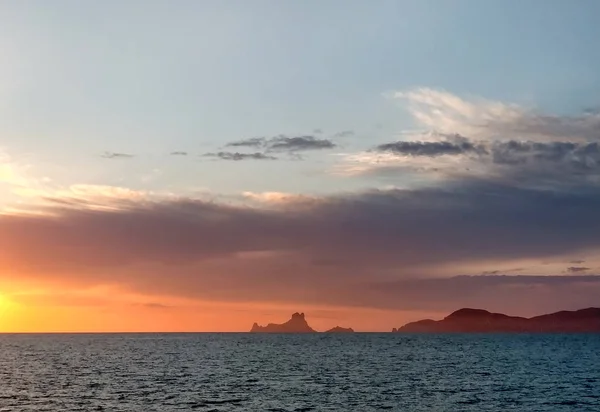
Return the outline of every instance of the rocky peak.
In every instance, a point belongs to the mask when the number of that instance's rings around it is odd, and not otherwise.
[[[292,314],[291,318],[286,322],[282,324],[275,324],[271,323],[266,326],[260,326],[255,322],[250,332],[260,332],[283,333],[306,333],[315,332],[315,330],[310,327],[305,318],[305,314],[297,312]]]

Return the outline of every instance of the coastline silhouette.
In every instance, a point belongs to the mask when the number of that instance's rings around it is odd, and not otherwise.
[[[394,328],[391,332],[398,333],[402,332],[415,333],[468,333],[472,332],[497,333],[517,332],[526,333],[567,333],[600,332],[600,308],[593,307],[574,311],[562,311],[528,318],[512,316],[499,313],[493,313],[480,309],[463,308],[452,313],[443,319],[438,321],[427,319],[409,323],[399,328]]]
[[[529,318],[516,316],[511,316],[500,313],[493,313],[483,309],[463,308],[453,312],[441,320],[426,319],[408,323],[401,327],[392,329],[391,333],[600,333],[600,308],[591,307],[574,311],[561,311]],[[336,326],[323,332],[319,332],[311,327],[306,320],[305,314],[297,312],[293,314],[289,320],[281,324],[270,323],[265,326],[254,323],[250,331],[252,333],[355,333],[354,329]]]

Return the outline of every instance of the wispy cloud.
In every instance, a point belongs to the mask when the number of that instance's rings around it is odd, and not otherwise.
[[[132,154],[116,152],[104,152],[101,156],[102,158],[111,159],[125,159],[132,158],[135,156]]]
[[[174,308],[171,306],[156,302],[147,302],[140,305],[146,308],[161,310],[164,310]]]
[[[561,140],[600,141],[600,113],[585,112],[578,116],[565,116],[542,113],[531,108],[525,108],[515,104],[509,104],[477,98],[463,98],[447,92],[425,88],[421,88],[405,92],[396,92],[388,94],[392,98],[401,100],[406,102],[413,116],[420,126],[444,134],[458,134],[478,140],[510,139],[518,135],[518,140],[548,141]]]
[[[328,139],[319,139],[313,136],[300,136],[294,137],[280,136],[270,140],[268,143],[268,149],[277,151],[281,150],[298,151],[330,149],[337,147],[335,143]]]
[[[246,199],[257,202],[261,204],[283,205],[286,204],[297,205],[303,202],[318,202],[319,200],[317,197],[306,195],[282,192],[251,192],[247,191],[243,193],[243,197]]]
[[[174,151],[170,153],[170,155],[175,156],[187,156],[188,154],[188,152],[184,151]]]
[[[349,137],[354,135],[355,133],[354,131],[350,130],[344,130],[334,134],[334,137],[339,138]]]
[[[28,174],[11,174],[11,178],[6,181],[9,185],[12,198],[8,198],[1,211],[6,214],[14,213],[32,215],[42,215],[50,213],[48,206],[54,206],[58,205],[62,208],[109,210],[115,210],[126,206],[127,202],[138,202],[148,198],[155,198],[155,194],[149,191],[134,190],[129,188],[110,185],[86,184],[79,184],[63,185],[47,177],[37,178]]]
[[[0,215],[6,213],[25,213],[20,204],[24,202],[25,198],[30,198],[45,191],[45,190],[51,183],[51,179],[45,176],[41,177],[36,176],[33,168],[30,164],[18,160],[1,151],[0,150],[0,202]],[[32,214],[40,213],[38,211],[30,210],[26,212]]]
[[[483,276],[498,275],[502,275],[513,274],[517,272],[521,272],[525,269],[521,268],[511,268],[513,269],[500,270],[498,269],[494,270],[490,270],[481,272],[482,277]]]
[[[578,266],[580,267],[571,266],[573,267],[568,267],[567,270],[568,273],[580,273],[588,271],[592,269],[588,267],[584,267]]]
[[[510,185],[555,188],[565,187],[582,189],[600,186],[600,134],[600,115],[586,114],[571,116],[546,115],[512,105],[482,100],[466,100],[448,93],[427,89],[420,89],[404,93],[397,93],[392,96],[406,100],[418,125],[428,128],[423,132],[407,132],[401,140],[379,144],[373,149],[361,153],[347,154],[335,170],[344,175],[363,174],[390,176],[419,176],[424,179],[441,179],[457,181],[468,179],[481,179]]]
[[[207,153],[203,155],[206,157],[211,157],[223,160],[237,161],[250,160],[277,160],[277,158],[260,152],[251,153],[229,152],[225,152],[221,151],[216,153]]]
[[[249,147],[253,148],[264,147],[266,144],[266,138],[262,137],[253,137],[255,138],[250,138],[236,141],[228,143],[226,146],[229,147]]]
[[[301,151],[331,149],[337,146],[331,139],[319,138],[310,135],[300,136],[292,136],[280,135],[270,138],[258,137],[241,140],[233,142],[227,144],[228,147],[239,147],[262,148],[268,151],[292,151],[290,152]]]
[[[30,203],[21,206],[25,209],[35,209],[42,210],[46,206],[65,208],[100,210],[116,210],[125,209],[134,204],[153,198],[155,195],[150,192],[139,191],[117,186],[100,185],[76,184],[63,188],[56,188],[49,186],[42,188],[25,188],[17,192],[20,196],[30,199]]]

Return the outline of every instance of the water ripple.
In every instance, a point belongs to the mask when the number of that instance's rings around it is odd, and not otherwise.
[[[262,411],[285,412],[336,411],[401,411],[406,412],[437,411],[558,411],[600,411],[600,340],[598,335],[413,335],[391,334],[315,335],[185,334],[111,334],[107,335],[0,335],[0,412],[43,411],[121,411],[136,412],[161,411]]]

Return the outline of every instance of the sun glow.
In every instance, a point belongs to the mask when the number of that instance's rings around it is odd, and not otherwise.
[[[0,331],[2,330],[5,325],[4,324],[9,311],[10,311],[12,304],[12,303],[4,294],[0,293]]]

